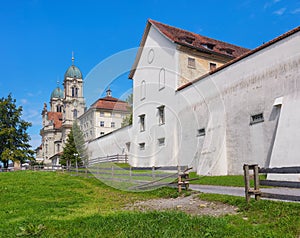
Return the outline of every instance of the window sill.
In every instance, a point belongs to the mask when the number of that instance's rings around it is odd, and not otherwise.
[[[265,121],[263,120],[259,120],[261,121],[250,122],[250,126],[255,124],[262,123]]]
[[[188,64],[187,68],[193,69],[197,69],[196,68],[195,66],[189,66]]]

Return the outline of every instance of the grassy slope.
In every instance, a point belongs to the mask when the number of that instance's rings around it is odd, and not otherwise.
[[[70,176],[66,174],[59,174],[48,172],[16,172],[14,173],[0,173],[0,201],[1,205],[0,214],[0,237],[14,237],[22,231],[20,227],[24,228],[23,235],[27,234],[31,237],[35,234],[42,237],[293,237],[300,234],[300,204],[270,202],[266,201],[254,202],[247,206],[242,198],[234,198],[229,196],[201,195],[206,199],[219,200],[239,206],[241,212],[237,215],[217,218],[209,217],[192,217],[182,213],[172,212],[149,212],[145,213],[122,211],[122,206],[140,199],[177,195],[173,189],[162,189],[145,193],[131,193],[119,191],[108,187],[97,180]]]

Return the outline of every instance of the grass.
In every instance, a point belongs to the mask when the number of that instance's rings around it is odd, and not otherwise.
[[[125,211],[124,206],[138,200],[142,200],[160,197],[176,197],[178,194],[175,189],[164,188],[149,192],[140,193],[124,192],[109,187],[97,180],[92,178],[77,177],[66,174],[51,172],[40,172],[23,171],[10,173],[0,173],[0,201],[1,205],[0,214],[0,237],[134,237],[296,237],[300,235],[300,203],[289,203],[265,201],[253,202],[247,205],[244,198],[239,198],[227,196],[201,194],[202,199],[227,203],[237,206],[240,212],[236,215],[225,216],[217,218],[206,216],[192,216],[176,211],[165,212],[161,211],[149,212]]]
[[[197,172],[189,172],[190,178],[198,178],[198,180],[194,180],[189,183],[193,184],[212,185],[227,186],[240,187],[244,187],[244,177],[241,175],[218,176],[200,176],[195,173]],[[264,175],[259,175],[260,179],[262,180],[266,178],[266,176]],[[253,180],[250,180],[250,186],[252,187],[255,185],[254,184]]]

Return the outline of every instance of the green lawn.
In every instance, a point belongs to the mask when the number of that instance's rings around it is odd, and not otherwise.
[[[127,204],[135,201],[158,197],[173,197],[177,195],[176,189],[164,188],[150,192],[138,193],[120,191],[107,186],[96,179],[72,176],[66,173],[21,171],[9,173],[0,173],[0,201],[1,205],[0,214],[0,237],[14,237],[18,236],[25,237],[74,237],[298,237],[300,233],[300,203],[293,203],[262,201],[257,202],[253,201],[247,206],[243,198],[237,198],[229,196],[211,195],[204,194],[200,197],[209,200],[220,201],[238,206],[240,211],[237,215],[229,215],[217,218],[206,216],[199,217],[187,215],[180,212],[147,212],[125,211],[121,209]]]

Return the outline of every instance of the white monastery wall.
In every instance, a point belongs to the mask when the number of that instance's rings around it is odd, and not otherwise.
[[[131,139],[129,135],[131,128],[132,127],[128,126],[117,130],[111,133],[105,135],[97,139],[88,142],[88,151],[89,157],[90,159],[94,159],[100,157],[104,157],[110,155],[115,155],[117,154],[122,155],[126,154],[130,155],[130,151],[127,150],[129,149],[126,145],[127,142],[130,142]]]
[[[242,174],[243,163],[257,163],[262,167],[272,165],[279,166],[283,164],[287,166],[299,165],[297,141],[300,142],[300,133],[294,138],[295,133],[290,137],[291,129],[280,133],[281,139],[289,141],[290,146],[282,146],[275,148],[279,156],[274,155],[273,147],[276,136],[281,104],[273,105],[277,98],[283,97],[283,101],[293,93],[295,100],[299,101],[300,57],[300,32],[279,41],[213,74],[202,79],[183,89],[176,91],[178,66],[178,52],[173,44],[152,27],[151,27],[133,79],[134,88],[133,99],[133,127],[127,127],[93,141],[89,145],[89,150],[92,158],[126,152],[126,143],[130,142],[129,157],[132,166],[148,166],[189,165],[196,167],[198,174],[211,175]],[[165,123],[160,126],[158,111],[159,106],[165,106]],[[251,116],[262,113],[264,121],[256,124],[251,124]],[[145,131],[140,131],[140,115],[145,115]],[[164,145],[159,145],[158,139],[165,138]],[[163,70],[164,87],[161,85],[161,74]],[[141,143],[145,143],[144,149],[140,148]],[[286,154],[289,158],[281,158]],[[297,120],[293,118],[294,125]],[[297,115],[299,110],[294,110]]]
[[[300,62],[299,37],[299,32],[297,35],[281,41],[246,58],[218,72],[195,83],[182,91],[186,96],[190,95],[191,87],[195,87],[197,90],[205,95],[205,100],[199,100],[199,97],[190,97],[194,102],[191,108],[196,108],[200,105],[199,111],[203,116],[201,104],[206,104],[209,110],[209,115],[206,115],[209,119],[206,129],[207,132],[204,139],[204,145],[210,145],[209,147],[203,146],[199,160],[197,172],[204,175],[207,171],[212,174],[226,174],[242,174],[242,163],[257,163],[261,166],[269,166],[271,153],[276,132],[278,117],[280,112],[280,108],[273,106],[275,99],[296,92],[298,95],[297,78],[299,81],[299,66]],[[264,118],[264,122],[250,125],[250,116],[263,112]],[[226,138],[224,142],[225,147],[220,147],[221,138]],[[280,158],[284,161],[288,158]],[[222,120],[213,119],[217,117]],[[286,164],[291,164],[291,161]]]

